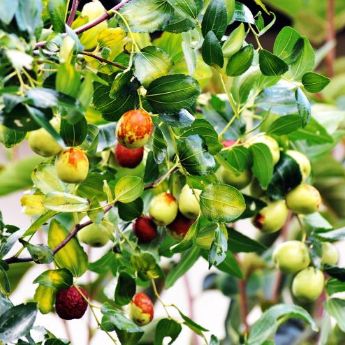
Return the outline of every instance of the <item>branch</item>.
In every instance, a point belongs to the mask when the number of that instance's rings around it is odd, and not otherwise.
[[[334,23],[335,11],[335,0],[327,0],[327,36],[326,41],[329,42],[335,41],[336,37],[335,22]],[[327,71],[328,77],[332,77],[334,74],[334,62],[336,55],[336,50],[335,45],[329,52],[326,57],[326,61]]]
[[[97,18],[75,29],[74,32],[77,34],[83,33],[83,32],[88,30],[108,19],[114,16],[115,12],[122,8],[125,4],[129,2],[131,0],[123,0],[123,1],[116,5],[108,11],[103,14]],[[39,48],[44,47],[47,42],[48,41],[42,41],[37,43],[36,42],[35,48]]]
[[[67,23],[68,27],[69,25],[70,27],[73,22],[75,18],[76,13],[79,3],[80,0],[73,0],[70,13],[66,23]]]
[[[84,52],[80,52],[79,54],[91,57],[103,63],[106,63],[121,69],[125,70],[126,68],[125,66],[120,64],[103,58],[96,55],[95,54],[83,51]]]
[[[248,312],[248,302],[246,288],[246,281],[245,279],[241,279],[238,283],[239,292],[240,298],[240,304],[239,302],[240,308],[240,314],[243,326],[244,326],[244,330],[245,334],[249,334],[249,325],[247,320]]]

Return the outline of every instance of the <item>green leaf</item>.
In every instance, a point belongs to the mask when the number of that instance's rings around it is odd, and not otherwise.
[[[11,301],[6,297],[0,293],[0,316],[5,312],[10,309],[13,305]]]
[[[252,63],[254,55],[254,50],[253,45],[250,44],[246,46],[240,49],[240,50],[230,57],[226,68],[226,74],[229,76],[238,76],[242,74],[249,69]]]
[[[40,274],[33,282],[43,286],[49,287],[57,290],[71,286],[73,283],[73,277],[70,272],[66,269],[64,268],[62,269],[48,270]]]
[[[273,54],[277,56],[284,61],[289,64],[295,61],[298,56],[295,56],[295,47],[297,43],[301,37],[299,33],[294,29],[288,26],[286,26],[280,31],[275,40],[273,50]]]
[[[116,310],[106,303],[103,305],[102,312],[103,315],[101,323],[101,328],[106,331],[109,332],[115,331],[118,337],[122,344],[131,345],[136,345],[145,332],[132,321],[128,319],[122,314],[120,310]]]
[[[337,298],[330,298],[326,303],[326,309],[331,316],[334,317],[337,322],[337,324],[344,333],[345,329],[345,301],[341,299]]]
[[[200,250],[198,247],[194,246],[194,247],[187,251],[183,253],[180,260],[177,265],[172,268],[169,272],[166,278],[165,282],[165,286],[167,289],[173,286],[177,280],[181,277],[193,266],[200,256]]]
[[[23,240],[19,240],[29,252],[34,262],[40,264],[44,263],[48,264],[52,262],[53,260],[53,253],[51,249],[48,246],[44,245],[33,245]]]
[[[330,82],[330,79],[320,74],[312,72],[308,72],[304,74],[302,78],[302,82],[305,88],[308,92],[315,93],[322,91]]]
[[[120,11],[125,18],[128,23],[131,30],[135,32],[152,32],[162,30],[171,18],[173,12],[173,8],[167,1],[163,0],[133,0],[126,4]],[[124,24],[124,28],[127,29],[125,25]]]
[[[157,323],[155,337],[154,341],[154,345],[163,345],[163,342],[166,337],[170,337],[170,342],[166,344],[171,345],[177,338],[181,332],[182,328],[182,327],[179,323],[172,319],[162,319]]]
[[[332,278],[327,281],[326,286],[327,293],[331,296],[332,295],[339,292],[344,292],[345,290],[345,282],[339,281],[338,279]]]
[[[216,164],[213,156],[207,151],[204,143],[202,139],[199,135],[191,135],[184,139],[179,140],[177,144],[178,156],[179,154],[181,164],[189,173],[193,175],[197,175],[201,176],[206,175],[215,170]]]
[[[6,343],[11,343],[28,334],[31,329],[32,328],[36,318],[37,312],[35,303],[28,303],[15,306],[9,309],[4,313],[0,317],[0,340]]]
[[[59,212],[83,212],[88,210],[90,206],[88,200],[77,196],[72,194],[60,192],[49,192],[46,196],[43,202],[44,207],[51,210]]]
[[[176,74],[172,75],[164,76],[155,80],[148,86],[147,91],[146,98],[155,111],[160,112],[168,112],[174,113],[184,108],[188,108],[194,105],[195,102],[200,93],[200,87],[197,81],[193,78],[189,76],[181,74]]]
[[[48,3],[48,9],[50,17],[53,27],[54,31],[59,32],[64,32],[65,30],[65,19],[67,12],[67,1],[65,0],[49,0]]]
[[[262,48],[259,52],[259,61],[260,69],[263,75],[270,76],[278,76],[283,74],[288,71],[288,65],[281,59],[277,56]]]
[[[208,262],[209,260],[209,268],[213,265],[217,266],[222,263],[225,259],[227,250],[228,250],[227,233],[225,230],[224,225],[222,228],[218,226],[215,230],[214,235],[214,239],[211,246],[209,253]]]
[[[205,328],[195,322],[188,317],[179,310],[178,311],[180,315],[184,321],[184,324],[189,327],[192,331],[200,335],[204,332],[208,332],[208,329]]]
[[[117,285],[115,291],[115,302],[118,306],[122,306],[126,305],[130,302],[136,291],[136,283],[134,278],[127,273],[125,272],[121,272],[118,279]]]
[[[116,200],[121,202],[124,203],[128,203],[132,202],[141,196],[144,190],[144,185],[143,181],[140,177],[134,176],[122,176],[118,181],[115,186],[115,196]]]
[[[211,338],[209,344],[212,345],[220,345],[220,343],[217,337],[213,335],[211,335]]]
[[[136,53],[134,60],[134,74],[144,87],[146,87],[154,80],[167,74],[172,66],[172,62],[169,56],[166,52],[159,48],[154,46],[150,46],[143,48],[140,52]]]
[[[194,120],[194,116],[188,111],[186,109],[182,109],[178,112],[169,114],[170,113],[164,113],[160,114],[160,119],[169,125],[175,127],[183,128],[191,126]]]
[[[240,279],[242,279],[243,275],[240,268],[238,263],[235,257],[229,249],[226,254],[225,260],[216,267],[223,272],[224,272]]]
[[[182,240],[171,248],[173,253],[183,252],[185,251],[193,245],[193,242],[197,235],[199,226],[199,221],[195,221],[190,227],[188,230],[188,231]]]
[[[211,154],[217,154],[221,150],[222,146],[219,142],[217,133],[214,128],[207,120],[203,119],[196,119],[189,128],[184,128],[181,132],[180,138],[186,138],[192,135],[198,135],[202,137],[207,146],[208,150]]]
[[[120,218],[125,221],[131,221],[141,215],[143,211],[143,202],[142,198],[139,198],[129,203],[123,203],[119,202],[117,203],[118,211]]]
[[[245,146],[235,146],[230,149],[226,149],[221,151],[219,154],[218,159],[220,156],[220,163],[225,166],[229,165],[228,166],[238,171],[238,172],[242,172],[248,168],[250,167],[252,156],[251,158],[251,153],[249,149],[244,147]]]
[[[271,124],[267,130],[267,133],[278,136],[288,134],[295,131],[296,130],[301,127],[302,127],[302,121],[300,116],[298,115],[288,115],[280,117]]]
[[[258,143],[250,146],[251,151],[253,159],[253,166],[252,170],[254,175],[258,180],[262,188],[266,189],[268,185],[271,180],[273,173],[273,160],[271,152],[268,146],[262,143]]]
[[[202,46],[202,55],[203,59],[208,65],[212,66],[216,66],[223,67],[224,63],[224,59],[221,46],[220,43],[217,38],[213,31],[209,31],[206,35]]]
[[[55,254],[54,258],[56,263],[58,267],[68,269],[75,277],[79,277],[87,270],[88,264],[88,259],[86,254],[76,238],[72,238],[64,247]],[[51,249],[55,249],[61,242],[65,240],[69,233],[65,227],[55,219],[51,221],[48,233],[48,244]]]
[[[61,121],[61,126],[60,133],[61,137],[64,141],[64,143],[68,146],[80,146],[86,137],[87,133],[87,122],[85,118],[82,118],[81,120],[76,123],[72,125],[68,121],[64,120]]]
[[[202,7],[202,1],[198,0],[168,0],[168,1],[173,8],[182,14],[196,19]]]
[[[12,129],[6,127],[2,125],[0,125],[0,141],[6,148],[10,148],[14,146],[24,140],[26,133],[25,131],[19,131]]]
[[[342,228],[331,231],[314,233],[316,234],[314,235],[321,240],[325,241],[336,242],[344,239],[345,237],[345,228]]]
[[[228,241],[229,248],[233,253],[248,252],[252,252],[261,253],[267,249],[265,246],[258,242],[250,238],[239,232],[234,229],[230,229],[228,233],[229,240]]]
[[[244,199],[242,194],[235,188],[231,186],[222,184],[212,184],[207,186],[200,196],[200,203],[202,214],[211,220],[219,222],[230,222],[234,220],[240,216],[244,211],[246,207]]]
[[[304,74],[313,70],[315,63],[315,54],[312,46],[307,38],[301,38],[303,39],[302,50],[297,59],[292,63],[290,67],[291,73],[293,78],[297,80],[301,79]]]
[[[154,159],[156,163],[157,164],[161,164],[164,160],[166,156],[167,152],[167,143],[160,128],[156,126],[154,131],[152,145],[152,150]]]
[[[48,287],[41,285],[39,285],[36,289],[34,296],[34,300],[37,304],[37,306],[39,310],[42,314],[46,314],[52,311],[53,311],[54,307],[55,298],[56,294],[56,290],[54,288]]]
[[[149,280],[156,279],[163,275],[163,273],[160,267],[157,263],[155,258],[151,253],[147,252],[141,252],[143,253],[136,254],[131,256],[131,262],[133,266],[137,271],[140,278],[144,280]]]
[[[209,31],[213,31],[216,37],[220,40],[224,33],[227,26],[227,9],[224,0],[212,0],[209,4],[204,15],[202,22],[202,31],[204,38],[208,33]]]
[[[41,16],[42,12],[42,2],[39,0],[33,0],[31,1],[19,1],[17,10],[15,16],[18,28],[22,31],[26,31],[29,35],[38,37],[40,32],[43,25]]]
[[[302,125],[305,126],[307,125],[310,119],[311,115],[311,107],[310,103],[308,99],[300,88],[298,88],[295,93],[295,96],[297,104],[298,111],[302,121]]]
[[[159,168],[155,161],[154,156],[152,151],[150,151],[147,157],[146,161],[144,178],[144,182],[147,183],[155,181],[159,176]]]
[[[248,345],[256,345],[261,344],[272,337],[275,333],[277,329],[279,324],[279,320],[289,318],[300,319],[308,323],[314,331],[318,331],[318,327],[312,318],[306,310],[296,305],[280,304],[272,307],[265,312],[254,324],[251,328],[248,340]]]
[[[234,14],[232,19],[233,23],[234,21],[238,21],[247,23],[251,24],[255,24],[255,20],[253,16],[253,15],[248,7],[240,2],[236,1],[235,5],[235,9]]]
[[[283,153],[281,153],[280,161],[276,164],[272,178],[270,183],[267,189],[268,196],[274,200],[283,199],[288,192],[290,190],[299,185],[302,181],[302,177],[299,166],[296,161],[289,156]]]
[[[10,23],[14,16],[18,6],[19,0],[5,0],[0,2],[0,20],[6,25],[8,25]]]
[[[243,44],[244,40],[246,36],[245,28],[243,23],[241,23],[237,28],[233,30],[227,39],[224,43],[222,47],[222,49],[224,57],[229,57],[238,52],[241,48]]]

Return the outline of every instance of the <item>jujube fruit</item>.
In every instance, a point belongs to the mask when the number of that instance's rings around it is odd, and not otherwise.
[[[304,214],[308,214],[316,212],[318,210],[321,203],[321,197],[319,192],[316,188],[311,185],[305,184],[301,184],[289,192],[286,196],[286,202],[289,209],[296,213]]]
[[[322,243],[322,250],[321,263],[327,265],[333,266],[337,264],[339,259],[339,253],[335,245],[332,244],[327,242],[323,242],[325,243]]]
[[[218,173],[222,181],[227,184],[234,186],[235,188],[242,189],[251,183],[252,175],[249,169],[245,169],[244,171],[240,172],[239,172],[234,169],[227,166],[228,167],[221,166],[219,169]]]
[[[99,224],[94,223],[87,226],[79,231],[77,235],[79,241],[84,243],[93,247],[101,247],[105,245],[112,237],[113,233],[113,229],[112,224],[104,221]]]
[[[159,225],[165,226],[173,222],[177,215],[178,211],[178,206],[177,202],[175,198],[172,194],[165,192],[157,195],[153,197],[150,203],[149,208],[149,213],[153,220]]]
[[[157,227],[151,217],[145,216],[139,216],[135,221],[133,226],[133,230],[138,239],[139,243],[148,243],[152,241],[158,236]]]
[[[56,165],[57,174],[60,180],[67,183],[79,183],[85,180],[88,174],[89,168],[89,162],[87,157],[83,150],[76,148],[68,148],[59,154],[59,156],[57,157],[55,165]]]
[[[88,297],[86,290],[80,287],[76,288],[75,286],[70,286],[72,287],[65,288],[58,291],[56,295],[55,309],[60,318],[67,320],[76,319],[80,319],[84,315],[87,308],[88,304],[84,297]],[[80,289],[81,293],[77,290]],[[83,295],[82,297],[81,292]]]
[[[319,270],[313,267],[309,267],[299,272],[294,278],[292,285],[292,292],[294,296],[298,299],[302,301],[310,302],[314,301],[319,298],[324,288],[324,277],[323,273]]]
[[[116,133],[118,141],[123,145],[128,148],[139,148],[144,146],[149,140],[153,131],[153,123],[150,115],[146,111],[138,109],[129,111],[122,115],[120,119],[117,124]]]
[[[202,191],[198,189],[194,189],[190,188],[186,183],[182,189],[179,198],[179,209],[182,214],[186,217],[191,219],[195,219],[199,216],[200,210],[199,198]]]
[[[273,253],[273,259],[278,268],[283,271],[289,273],[295,273],[304,269],[308,267],[310,263],[310,258],[308,249],[306,245],[300,241],[292,240],[281,243],[277,246]]]
[[[264,232],[271,233],[275,232],[281,229],[284,225],[287,219],[288,215],[288,210],[286,204],[284,200],[278,200],[268,204],[266,207],[262,208],[259,212],[255,217],[253,221],[254,225]]]
[[[194,222],[195,221],[186,217],[181,213],[179,213],[176,217],[173,222],[168,225],[168,229],[170,230],[171,235],[175,238],[179,240],[183,239],[191,226]]]
[[[144,153],[144,149],[143,147],[131,149],[124,146],[119,143],[118,143],[115,148],[115,157],[117,162],[121,167],[130,168],[134,168],[138,166],[141,162],[143,158]]]
[[[302,181],[304,181],[310,176],[311,170],[311,165],[309,160],[305,155],[298,151],[293,150],[289,150],[285,153],[288,155],[296,161],[296,162],[299,166],[302,177]]]
[[[131,302],[130,307],[130,312],[131,318],[137,325],[142,326],[146,325],[151,322],[154,316],[154,306],[149,296],[148,296],[144,293],[138,293],[136,294],[135,294]]]

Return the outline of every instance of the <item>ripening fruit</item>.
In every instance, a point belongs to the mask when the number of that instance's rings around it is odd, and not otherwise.
[[[44,157],[49,157],[57,155],[62,149],[62,148],[52,136],[43,128],[36,130],[29,133],[28,142],[31,149],[37,154]]]
[[[84,314],[87,308],[88,304],[84,297],[88,297],[86,290],[80,287],[77,288],[73,286],[65,288],[58,291],[56,297],[55,309],[60,318],[67,320],[76,319],[80,319]],[[79,289],[83,295],[83,297],[78,290]]]
[[[184,238],[190,227],[194,222],[194,220],[187,218],[182,214],[180,213],[179,212],[173,222],[168,225],[168,229],[169,229],[171,234],[175,239],[180,240]]]
[[[116,134],[119,142],[120,143],[128,148],[139,148],[144,146],[149,140],[153,131],[153,123],[150,115],[146,111],[138,109],[129,111],[122,115],[120,119],[117,124]]]
[[[289,150],[285,153],[288,155],[296,161],[299,166],[302,177],[302,181],[304,181],[310,176],[311,170],[311,165],[309,160],[305,155],[298,151],[293,150]]]
[[[179,198],[179,209],[182,214],[186,217],[190,219],[195,219],[199,216],[200,212],[200,209],[199,198],[202,191],[198,189],[194,189],[190,188],[186,183],[182,189]]]
[[[82,34],[80,40],[82,44],[86,50],[90,50],[96,47],[98,42],[98,36],[103,30],[107,29],[108,26],[106,21],[104,21],[88,30]],[[92,1],[84,5],[81,13],[82,17],[87,17],[88,22],[92,21],[100,16],[106,12],[106,10],[100,1]]]
[[[263,135],[258,135],[249,139],[247,142],[249,145],[260,143],[266,144],[270,150],[272,157],[273,160],[273,164],[275,164],[279,161],[280,157],[280,151],[279,146],[276,140],[271,137],[267,135],[261,134]]]
[[[322,242],[322,250],[321,263],[325,265],[328,265],[333,266],[337,264],[339,259],[339,253],[335,245],[332,244],[328,242],[324,242],[323,244]]]
[[[133,230],[138,239],[139,243],[148,243],[152,241],[158,236],[157,227],[151,217],[145,216],[139,216],[135,221],[133,226]]]
[[[134,168],[138,166],[141,162],[143,158],[144,153],[144,149],[143,147],[131,149],[124,146],[118,143],[115,148],[115,157],[117,162],[121,167],[130,168]]]
[[[323,290],[324,286],[324,277],[323,272],[319,270],[312,267],[309,267],[299,272],[294,278],[292,285],[292,292],[295,297],[303,301],[311,302],[316,300],[321,294]]]
[[[173,222],[177,215],[178,211],[178,206],[177,202],[175,198],[172,194],[165,192],[157,195],[153,197],[150,203],[149,208],[149,213],[153,220],[159,225],[165,226]]]
[[[273,260],[279,269],[287,273],[295,273],[304,269],[308,267],[310,263],[310,258],[308,249],[306,245],[301,241],[291,240],[282,243],[278,245],[274,251],[273,256]]]
[[[224,147],[229,147],[233,146],[236,142],[236,140],[228,139],[229,140],[224,140],[222,143]]]
[[[235,187],[235,188],[242,189],[251,183],[252,175],[249,169],[247,169],[242,172],[237,172],[236,170],[229,167],[225,167],[221,166],[218,173],[222,181],[225,183]]]
[[[260,211],[255,217],[253,221],[254,225],[264,232],[268,233],[272,233],[277,231],[281,229],[284,225],[287,219],[288,215],[288,210],[286,205],[285,200],[279,200],[272,202],[262,209]]]
[[[113,232],[113,228],[111,223],[103,221],[99,224],[94,223],[87,226],[79,231],[77,235],[79,241],[93,247],[101,247],[105,245],[112,238]]]
[[[83,150],[76,148],[68,148],[59,154],[55,162],[58,178],[64,182],[69,183],[79,183],[85,180],[88,174],[89,168],[89,162],[87,157]]]
[[[289,192],[286,196],[286,202],[289,209],[296,213],[304,214],[308,214],[316,212],[318,210],[321,203],[321,197],[319,192],[316,188],[311,185],[305,184],[301,184]]]
[[[146,325],[151,322],[154,316],[154,307],[152,302],[149,296],[148,296],[144,293],[139,293],[135,294],[131,302],[130,307],[130,312],[131,318],[137,325],[142,326]]]

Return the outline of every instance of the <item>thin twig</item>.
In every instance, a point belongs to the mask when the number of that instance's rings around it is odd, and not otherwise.
[[[74,21],[78,6],[79,6],[79,0],[73,0],[70,13],[66,23],[67,23],[68,27],[69,25],[70,27],[73,22]]]
[[[126,68],[127,67],[123,65],[116,62],[111,61],[98,56],[92,53],[87,52],[83,51],[84,52],[80,52],[79,54],[91,57],[103,63],[109,64],[115,67],[125,70]]]

